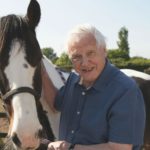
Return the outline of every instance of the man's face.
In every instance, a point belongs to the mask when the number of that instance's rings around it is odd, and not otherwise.
[[[83,85],[87,86],[91,86],[95,81],[98,77],[102,71],[104,67],[106,59],[106,52],[104,48],[101,48],[96,45],[96,41],[94,37],[90,34],[86,34],[86,35],[79,37],[81,38],[77,40],[76,37],[73,37],[69,43],[68,50],[69,50],[69,54],[71,58],[74,68],[79,74],[81,77]]]

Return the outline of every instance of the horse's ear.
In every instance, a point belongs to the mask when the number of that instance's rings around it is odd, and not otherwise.
[[[27,11],[26,17],[29,25],[32,29],[36,29],[35,28],[38,24],[40,20],[41,14],[40,6],[38,2],[35,0],[31,0],[29,5]]]

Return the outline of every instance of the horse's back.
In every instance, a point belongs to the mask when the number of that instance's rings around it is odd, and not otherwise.
[[[135,77],[144,79],[145,80],[150,80],[150,75],[143,72],[141,72],[136,70],[130,69],[121,69],[122,72],[131,77]]]
[[[138,71],[131,69],[122,69],[120,70],[128,76],[133,78],[136,82],[140,88],[142,92],[144,99],[146,111],[146,123],[145,127],[144,142],[145,150],[147,150],[147,148],[149,147],[150,143],[150,127],[149,129],[150,125],[150,108],[149,110],[150,106],[150,75],[143,72]],[[148,145],[148,147],[146,146]]]

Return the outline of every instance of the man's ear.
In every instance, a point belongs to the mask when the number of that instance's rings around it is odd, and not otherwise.
[[[108,55],[107,50],[108,49],[104,48],[105,57],[106,59]]]

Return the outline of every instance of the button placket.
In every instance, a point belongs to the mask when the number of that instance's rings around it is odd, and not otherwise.
[[[74,134],[74,130],[71,130],[71,133]]]
[[[83,105],[84,99],[85,99],[86,93],[84,90],[83,91],[81,91],[81,94],[83,96],[80,102],[80,101],[76,111],[76,117],[74,119],[76,119],[77,122],[79,122],[80,119],[80,115],[81,115],[82,108],[83,106],[82,105]],[[78,127],[77,123],[76,125],[75,124],[70,128],[70,133],[71,135],[70,136],[72,138],[73,138]],[[77,125],[77,126],[76,126]]]
[[[77,111],[77,115],[80,115],[80,111]]]
[[[87,94],[83,91],[82,94],[83,96]]]

